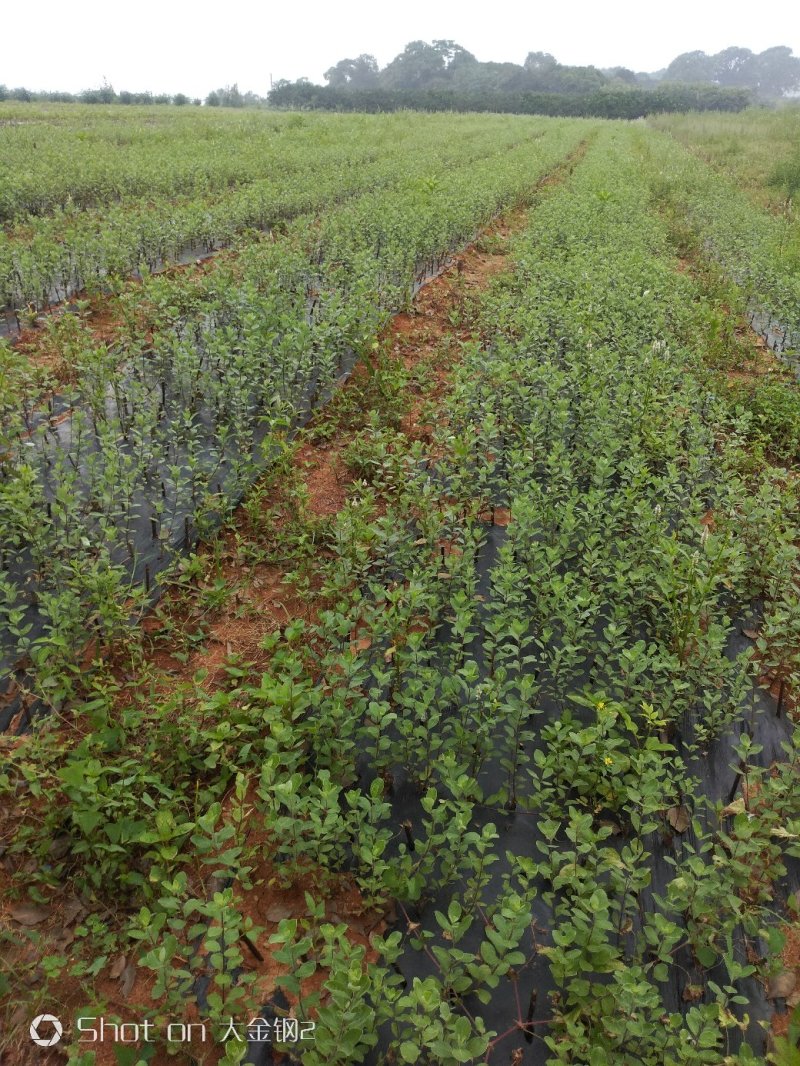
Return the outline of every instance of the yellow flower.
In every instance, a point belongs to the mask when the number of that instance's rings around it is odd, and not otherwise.
[[[604,703],[606,702],[601,700],[596,703],[596,709],[600,711],[604,709],[606,704]]]
[[[606,766],[611,766],[613,761],[611,757],[607,756],[605,756],[603,761]]]

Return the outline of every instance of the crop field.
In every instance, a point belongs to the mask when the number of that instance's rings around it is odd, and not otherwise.
[[[782,110],[748,110],[736,115],[703,116],[695,114],[653,116],[651,125],[670,134],[729,177],[747,188],[755,200],[774,209],[792,210],[800,182],[800,108],[788,107]]]
[[[796,1066],[800,1057],[800,430],[800,242],[789,184],[796,111],[619,122],[490,115],[346,115],[0,104],[0,795],[0,1062],[106,1066],[146,1063],[479,1064],[526,1066]],[[768,169],[745,145],[754,137],[775,149]]]

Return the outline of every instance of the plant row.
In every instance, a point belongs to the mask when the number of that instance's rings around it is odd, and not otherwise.
[[[770,339],[770,346],[793,357],[800,343],[800,265],[796,234],[789,215],[776,216],[756,205],[739,183],[721,174],[665,135],[649,131],[642,134],[642,153],[658,171],[657,192],[662,201],[673,206],[696,236],[703,252],[718,262],[750,300],[754,328]]]
[[[264,136],[254,136],[254,150],[260,147],[262,173],[248,178],[247,171],[211,193],[195,192],[177,202],[173,194],[151,195],[144,203],[124,198],[119,205],[84,212],[68,197],[54,213],[41,218],[28,218],[0,238],[0,305],[17,312],[18,324],[34,324],[37,311],[85,289],[93,295],[136,272],[154,271],[190,253],[212,251],[253,230],[268,230],[302,213],[317,212],[366,191],[400,186],[415,181],[441,181],[453,166],[463,166],[483,157],[495,156],[502,167],[502,152],[547,133],[545,125],[502,120],[462,120],[443,143],[440,125],[400,126],[393,120],[364,129],[357,120],[342,120],[342,130],[315,130],[318,136],[309,143],[302,134],[294,140],[272,133],[270,150],[265,151]],[[184,144],[178,135],[167,147],[179,153]],[[128,156],[118,153],[121,173],[129,166]],[[244,130],[239,139],[247,143]]]
[[[390,311],[406,304],[424,276],[496,214],[530,195],[537,181],[577,145],[579,129],[561,125],[541,140],[449,171],[447,182],[405,182],[399,188],[370,193],[318,219],[299,219],[281,241],[257,243],[196,286],[155,280],[148,292],[163,312],[146,348],[136,328],[122,347],[99,344],[72,315],[62,336],[79,384],[63,419],[38,411],[36,394],[20,408],[13,397],[4,412],[0,522],[3,535],[2,575],[3,657],[6,668],[23,658],[31,667],[37,690],[60,702],[67,693],[87,643],[117,639],[159,570],[218,520],[269,460],[276,443],[324,397],[355,355],[367,351]]]
[[[411,125],[406,118],[356,116],[348,118],[253,112],[81,107],[37,104],[0,103],[0,172],[3,176],[0,221],[16,223],[60,211],[82,211],[116,203],[144,203],[163,198],[204,197],[305,165],[316,155],[329,155],[346,148],[358,155],[367,147],[380,154],[392,140],[405,141],[409,147],[435,130],[440,134],[448,120],[421,117]],[[448,124],[449,131],[467,138],[479,128],[487,129],[487,121],[468,117]],[[491,124],[497,128],[527,124],[529,120],[501,119]]]

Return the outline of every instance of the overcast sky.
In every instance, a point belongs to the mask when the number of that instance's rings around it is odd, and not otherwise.
[[[566,64],[620,65],[647,71],[660,69],[682,52],[698,49],[711,53],[733,44],[757,50],[786,43],[800,56],[800,19],[789,0],[674,0],[656,5],[628,0],[572,0],[543,3],[503,0],[472,4],[459,0],[407,0],[389,5],[363,0],[293,0],[278,3],[250,0],[140,0],[126,5],[107,0],[37,0],[36,5],[4,3],[0,84],[72,91],[98,86],[105,77],[116,89],[204,95],[213,88],[237,82],[240,88],[264,94],[271,79],[307,77],[321,83],[323,72],[338,60],[367,52],[383,66],[412,39],[452,38],[483,60],[522,62],[528,51],[547,51]]]

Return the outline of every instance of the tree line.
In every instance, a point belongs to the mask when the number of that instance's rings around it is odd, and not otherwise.
[[[40,92],[0,85],[0,101],[13,100],[97,104],[161,104],[230,107],[266,106],[378,111],[414,108],[429,110],[512,111],[608,117],[635,117],[660,111],[693,109],[737,110],[755,101],[772,101],[800,92],[800,61],[788,46],[776,46],[759,53],[733,46],[711,56],[699,50],[680,54],[665,69],[653,73],[637,72],[625,67],[601,68],[560,64],[549,52],[529,51],[523,63],[481,61],[450,38],[431,41],[412,41],[381,70],[374,56],[367,54],[341,60],[324,72],[325,85],[315,85],[306,78],[278,81],[266,97],[239,90],[237,83],[210,91],[204,100],[181,93],[175,95],[120,91],[107,84],[78,93]]]
[[[675,58],[666,69],[653,73],[637,73],[623,66],[602,70],[592,66],[572,66],[561,64],[549,52],[529,52],[522,64],[507,62],[479,62],[475,56],[453,40],[441,39],[431,42],[413,41],[381,70],[373,55],[363,54],[353,59],[342,59],[324,73],[325,82],[332,89],[411,91],[448,89],[460,93],[506,92],[584,94],[615,87],[651,87],[663,81],[751,90],[758,98],[773,99],[800,90],[800,61],[787,46],[774,47],[757,54],[745,48],[731,47],[713,55],[698,51],[685,53]]]
[[[717,85],[721,87],[744,88],[750,89],[759,99],[777,99],[800,90],[800,58],[793,56],[791,47],[775,46],[757,54],[746,48],[731,47],[712,55],[699,51],[684,53],[673,60],[663,73],[664,81]]]
[[[15,100],[26,102],[42,102],[99,104],[201,106],[244,108],[250,106],[267,106],[267,99],[253,92],[241,92],[236,83],[210,91],[204,99],[180,93],[172,95],[146,92],[115,91],[111,85],[105,84],[99,88],[89,89],[76,93],[57,91],[35,91],[20,87],[11,89],[0,83],[0,101]]]
[[[148,92],[115,91],[111,85],[105,84],[98,88],[88,89],[78,93],[58,91],[35,91],[22,87],[10,88],[0,83],[0,102],[7,101],[98,104],[198,106],[227,107],[239,108],[257,106],[267,106],[267,99],[252,92],[241,92],[236,83],[210,91],[204,99],[189,96],[183,93],[171,94],[155,94]]]
[[[800,60],[784,45],[756,54],[744,48],[729,48],[712,56],[696,51],[678,56],[666,69],[653,73],[637,73],[625,67],[606,68],[562,65],[549,52],[529,52],[522,64],[477,61],[475,56],[453,40],[443,39],[412,42],[382,69],[371,54],[341,60],[324,72],[325,85],[316,85],[305,79],[277,82],[268,98],[271,107],[344,111],[388,111],[400,109],[509,112],[567,116],[634,118],[661,112],[693,110],[737,111],[755,102],[778,99],[800,89]]]
[[[753,102],[750,90],[708,86],[664,85],[650,89],[605,87],[590,93],[500,92],[461,92],[445,89],[360,89],[317,86],[307,82],[283,82],[269,94],[271,106],[292,110],[318,109],[337,111],[378,112],[401,110],[475,112],[491,112],[546,115],[560,117],[587,117],[633,119],[664,112],[696,110],[740,111]]]
[[[201,106],[202,100],[198,97],[193,98],[183,93],[171,94],[155,94],[148,92],[115,91],[112,86],[106,84],[98,88],[88,89],[78,93],[72,93],[60,91],[35,91],[22,87],[10,88],[0,83],[0,102],[11,100],[26,102],[72,103],[99,104]]]

